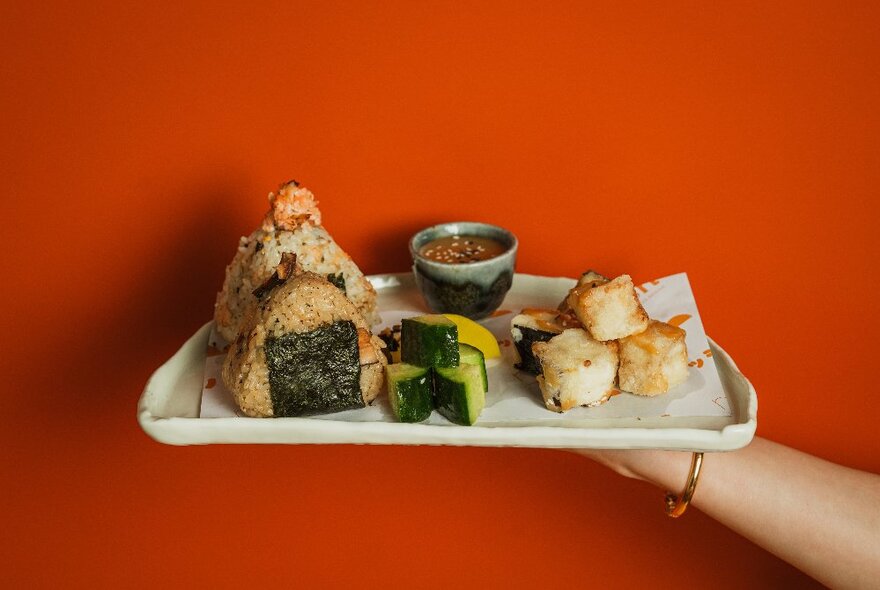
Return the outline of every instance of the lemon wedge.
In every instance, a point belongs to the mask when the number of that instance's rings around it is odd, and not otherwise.
[[[479,349],[484,355],[486,359],[499,357],[501,353],[496,339],[492,333],[486,328],[470,319],[460,315],[454,314],[442,314],[447,318],[456,324],[458,333],[459,342],[471,345]]]

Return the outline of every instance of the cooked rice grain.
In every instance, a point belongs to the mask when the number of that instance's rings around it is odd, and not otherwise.
[[[217,298],[215,309],[215,322],[219,333],[229,342],[236,339],[242,321],[247,310],[256,300],[252,293],[259,286],[273,273],[281,258],[282,252],[294,252],[297,256],[297,263],[305,270],[324,277],[330,274],[340,274],[344,276],[347,296],[367,322],[372,325],[378,324],[380,320],[376,307],[376,293],[372,286],[348,254],[343,251],[323,227],[305,224],[292,231],[281,230],[269,231],[260,229],[241,239],[237,253],[227,268],[223,287]]]

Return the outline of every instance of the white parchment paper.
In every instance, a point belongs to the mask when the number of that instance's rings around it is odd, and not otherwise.
[[[638,293],[645,309],[652,318],[677,324],[686,331],[686,342],[690,360],[689,379],[661,396],[643,397],[623,392],[598,407],[573,409],[560,415],[546,409],[534,378],[513,368],[516,357],[510,334],[510,321],[519,308],[505,308],[506,302],[495,316],[480,322],[494,334],[502,349],[502,358],[487,361],[489,384],[485,408],[475,426],[530,425],[582,426],[595,419],[673,417],[723,417],[731,415],[731,404],[723,390],[686,274],[681,273],[639,285]],[[243,416],[220,377],[226,344],[212,329],[205,364],[205,380],[203,386],[200,418]],[[345,421],[395,421],[384,393],[369,407],[330,414],[311,416],[315,419]],[[373,331],[399,323],[401,318],[419,314],[411,310],[380,309],[384,323]],[[435,411],[426,423],[442,425],[450,423]]]

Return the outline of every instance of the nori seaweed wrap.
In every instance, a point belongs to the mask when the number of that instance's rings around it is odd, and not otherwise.
[[[563,327],[558,321],[559,312],[554,310],[525,309],[511,320],[511,333],[514,344],[519,357],[519,362],[515,364],[516,368],[533,375],[541,374],[541,368],[539,362],[535,357],[532,350],[532,345],[537,342],[546,342],[563,331]]]

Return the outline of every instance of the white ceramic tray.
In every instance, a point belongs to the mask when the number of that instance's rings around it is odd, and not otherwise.
[[[732,416],[661,417],[597,419],[557,422],[551,425],[524,422],[513,425],[478,424],[468,427],[446,424],[404,424],[391,421],[348,421],[333,419],[332,415],[319,418],[285,418],[263,419],[241,417],[199,418],[207,342],[211,326],[209,322],[187,341],[178,352],[152,375],[139,401],[138,420],[145,432],[159,442],[178,445],[227,443],[333,444],[385,444],[620,449],[651,448],[696,451],[727,451],[743,447],[753,439],[757,423],[757,394],[727,353],[710,339],[709,343]],[[502,307],[517,309],[524,306],[554,307],[573,283],[572,279],[516,274],[513,286]],[[411,310],[424,313],[424,304],[409,274],[389,274],[369,277],[379,293],[379,310]]]

